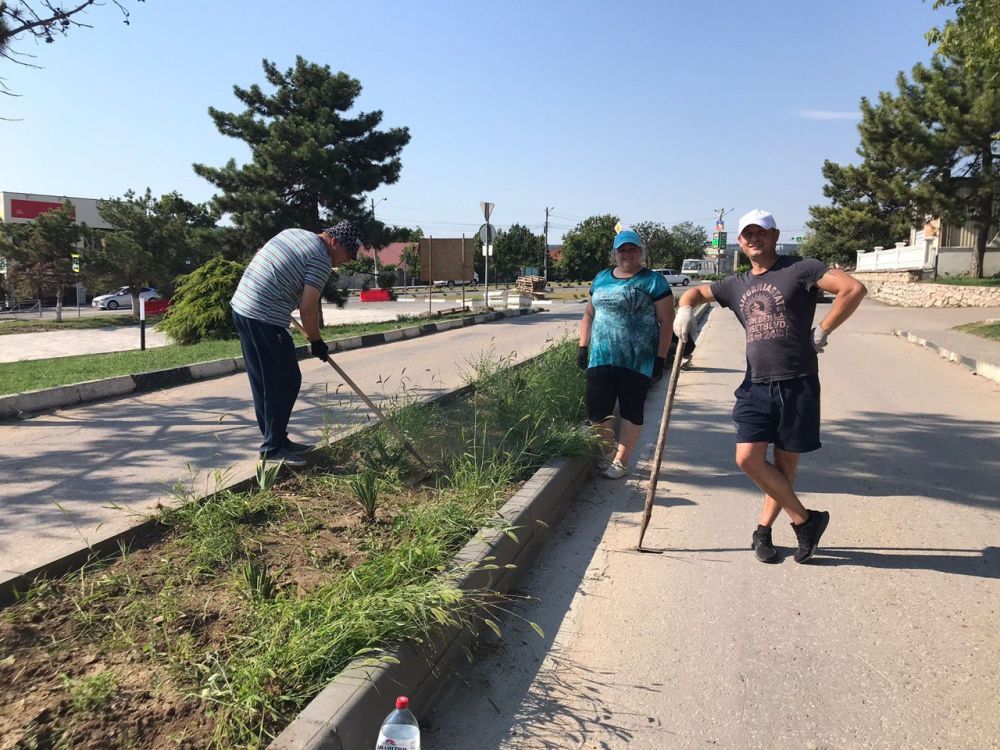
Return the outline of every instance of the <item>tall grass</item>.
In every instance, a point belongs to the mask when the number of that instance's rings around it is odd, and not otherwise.
[[[214,748],[261,747],[354,658],[362,656],[380,659],[397,643],[423,640],[439,625],[459,626],[484,619],[497,603],[495,593],[459,591],[450,567],[457,552],[479,530],[494,522],[497,510],[517,485],[553,455],[588,455],[592,438],[578,429],[583,417],[583,375],[575,366],[575,344],[566,341],[525,366],[515,367],[485,357],[470,365],[477,389],[468,400],[444,406],[409,405],[403,397],[389,415],[425,455],[433,455],[442,467],[436,485],[393,496],[398,478],[412,474],[413,460],[383,427],[357,434],[348,457],[357,465],[354,475],[297,478],[345,494],[353,481],[367,496],[369,517],[380,507],[380,521],[356,529],[364,559],[352,569],[327,570],[317,586],[284,585],[282,563],[261,554],[259,528],[294,515],[296,486],[284,487],[270,466],[259,466],[257,488],[246,493],[220,492],[200,502],[188,502],[162,513],[160,520],[173,531],[150,580],[99,564],[57,586],[71,598],[81,630],[100,639],[102,648],[136,647],[193,700],[205,703],[214,726]],[[206,614],[199,609],[214,591],[229,596],[224,639],[204,639],[193,623]],[[98,679],[66,685],[79,705],[96,711],[121,688],[109,672]],[[26,607],[40,614],[53,584],[40,585]],[[344,448],[338,444],[331,448],[341,468]]]
[[[397,642],[423,640],[435,625],[460,625],[481,617],[489,592],[466,593],[455,588],[453,575],[445,572],[453,557],[477,530],[489,524],[513,487],[553,455],[587,455],[593,438],[577,429],[583,415],[583,378],[575,363],[575,345],[566,341],[527,366],[511,369],[485,357],[471,367],[477,393],[463,409],[466,426],[455,443],[463,448],[445,457],[444,475],[433,498],[399,509],[388,536],[372,537],[367,560],[347,574],[298,598],[278,591],[272,598],[254,597],[253,631],[230,641],[230,651],[205,662],[200,679],[202,696],[218,704],[216,746],[253,745],[283,726],[357,655],[377,655]],[[409,406],[391,416],[420,447],[455,427],[439,407]],[[359,453],[383,470],[405,459],[391,436],[381,427],[359,437]],[[374,477],[374,466],[362,467],[358,476]]]

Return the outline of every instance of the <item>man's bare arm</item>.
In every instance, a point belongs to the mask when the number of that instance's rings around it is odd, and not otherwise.
[[[299,306],[301,321],[309,341],[314,341],[322,339],[319,327],[318,307],[320,299],[321,290],[311,285],[306,285],[303,291]]]
[[[851,316],[858,307],[867,292],[866,287],[860,282],[840,269],[829,269],[817,283],[817,287],[836,296],[829,312],[819,324],[820,329],[828,333],[832,332]]]

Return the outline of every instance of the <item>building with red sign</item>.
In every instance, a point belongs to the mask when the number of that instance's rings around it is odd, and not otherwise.
[[[7,223],[32,223],[38,215],[47,211],[60,208],[64,201],[68,200],[74,205],[76,222],[93,228],[110,229],[110,225],[101,218],[98,209],[98,199],[50,195],[30,194],[0,191],[0,220]]]

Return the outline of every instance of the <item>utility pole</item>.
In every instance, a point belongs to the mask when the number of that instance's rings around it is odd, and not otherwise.
[[[374,270],[376,278],[376,283],[377,285],[378,271],[378,261],[377,250],[374,246],[372,250],[374,258]],[[375,219],[375,209],[376,203],[373,197],[371,197],[371,216],[373,223]],[[384,197],[377,202],[379,203],[383,202],[387,199]]]
[[[721,209],[715,209],[719,215],[713,235],[713,246],[716,252],[714,273],[719,273],[723,272],[724,259],[728,258],[727,251],[727,234],[725,230],[724,216],[736,209],[731,209],[727,210],[723,208]],[[733,265],[735,268],[735,260]]]
[[[549,212],[554,211],[554,207],[545,207],[544,239],[543,262],[543,274],[545,287],[547,287],[547,274],[548,248],[548,238],[549,216]]]

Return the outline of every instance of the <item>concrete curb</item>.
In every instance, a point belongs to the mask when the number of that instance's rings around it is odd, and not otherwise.
[[[245,369],[241,358],[216,360],[161,370],[25,392],[0,397],[0,420],[16,419],[40,412],[72,407],[103,399],[135,393],[143,393],[188,384],[196,381],[226,376]],[[458,320],[424,324],[383,332],[329,341],[331,354],[354,349],[380,345],[408,338],[413,338],[471,325],[534,313],[533,309],[505,310],[477,314]],[[308,346],[297,347],[298,359],[310,357]]]
[[[904,338],[912,343],[925,347],[937,353],[948,360],[965,366],[975,374],[996,382],[1000,384],[1000,366],[960,354],[949,350],[932,341],[928,340],[902,329],[893,329],[893,333],[897,336]]]
[[[421,644],[404,644],[388,654],[392,662],[373,663],[371,659],[357,659],[328,684],[278,736],[269,747],[274,750],[369,750],[373,747],[379,727],[397,695],[408,695],[421,712],[426,712],[457,668],[475,634],[472,629],[453,627],[431,635]],[[579,459],[553,459],[540,469],[500,509],[498,517],[507,528],[514,527],[514,538],[498,528],[486,529],[467,543],[454,560],[454,570],[464,571],[456,586],[467,591],[484,590],[506,593],[520,574],[535,556],[589,475],[589,462]]]

